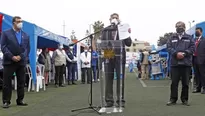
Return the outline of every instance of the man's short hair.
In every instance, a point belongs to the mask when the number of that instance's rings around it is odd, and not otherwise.
[[[111,17],[115,15],[117,15],[119,18],[119,14],[115,13],[113,13],[109,16]]]
[[[21,19],[21,17],[19,16],[14,16],[12,20],[12,24],[13,23],[17,20],[15,19]]]
[[[201,27],[197,27],[196,30],[201,30],[199,31],[203,32],[203,29]]]
[[[185,23],[181,21],[178,21],[175,26],[177,28],[182,28],[180,27],[185,28],[186,28]]]

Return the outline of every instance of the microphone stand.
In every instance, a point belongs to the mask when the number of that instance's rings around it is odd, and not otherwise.
[[[100,107],[93,106],[93,97],[92,93],[93,95],[92,91],[93,93],[92,87],[93,89],[93,81],[92,83],[93,77],[91,72],[91,76],[90,74],[91,78],[90,89],[90,102],[88,107],[81,108],[72,110],[70,111],[73,112],[83,110],[89,110],[89,109],[93,110],[99,114],[100,115],[102,114],[96,109]],[[100,30],[96,32],[92,34],[91,34],[88,36],[78,41],[73,44],[69,45],[71,46],[77,44],[77,43],[86,39],[89,37],[91,40],[91,62],[92,64],[92,59],[93,45],[93,35],[94,35],[102,31],[103,30]]]
[[[70,111],[73,112],[83,110],[88,110],[89,109],[93,110],[99,114],[100,115],[102,114],[96,109],[101,107],[97,106],[99,107],[93,106],[93,92],[92,94],[93,90],[92,89],[93,85],[92,78],[93,80],[92,76],[92,72],[91,75],[89,76],[91,76],[90,91],[90,102],[88,107],[81,108],[72,110]],[[80,42],[88,38],[92,39],[91,40],[91,62],[92,64],[92,59],[93,45],[93,35],[94,35],[101,32],[102,31],[104,31],[104,29],[109,28],[111,26],[117,26],[113,24],[111,25],[106,27],[100,30],[95,32],[80,40],[70,45],[71,46],[72,46],[78,43],[79,42]]]

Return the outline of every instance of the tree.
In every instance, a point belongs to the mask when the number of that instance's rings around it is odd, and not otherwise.
[[[103,22],[98,20],[99,21],[94,22],[93,27],[94,32],[97,32],[104,28],[104,23]],[[95,47],[97,39],[100,37],[100,33],[96,33],[94,37],[94,39],[92,43],[93,47],[93,50],[96,50],[96,47]]]
[[[93,28],[94,32],[97,32],[104,28],[104,23],[101,21],[96,21],[95,23],[94,21]],[[95,38],[99,38],[100,37],[100,33],[97,33],[95,36]]]
[[[160,36],[158,42],[158,46],[161,46],[167,43],[167,40],[175,33],[171,32],[168,32],[170,33],[165,33],[164,36]]]

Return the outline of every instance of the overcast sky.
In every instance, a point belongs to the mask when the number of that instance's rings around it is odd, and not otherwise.
[[[100,20],[104,22],[107,26],[109,23],[109,18],[110,14],[115,12],[119,14],[122,22],[130,24],[132,31],[132,38],[135,39],[147,41],[152,44],[156,44],[159,36],[164,34],[166,32],[171,32],[175,31],[174,25],[178,21],[184,21],[186,24],[188,30],[189,26],[189,21],[195,20],[196,22],[200,22],[205,20],[203,13],[205,9],[204,5],[205,1],[203,0],[0,0],[0,12],[2,12],[13,16],[17,15],[22,17],[23,20],[29,21],[57,34],[63,35],[63,21],[65,21],[66,27],[66,36],[70,36],[72,30],[76,30],[76,35],[79,39],[85,36],[86,29],[89,29],[89,24],[91,24],[95,21]]]

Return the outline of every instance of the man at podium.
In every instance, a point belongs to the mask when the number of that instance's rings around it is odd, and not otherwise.
[[[131,46],[132,41],[130,37],[122,40],[119,39],[119,35],[117,27],[120,23],[119,16],[117,13],[113,13],[112,15],[111,13],[110,20],[111,26],[108,27],[103,30],[102,33],[101,39],[102,41],[106,41],[106,40],[114,42],[114,43],[118,41],[122,41],[122,42],[119,49],[119,47],[115,48],[114,49],[115,54],[120,54],[122,53],[122,61],[120,56],[114,56],[113,58],[105,59],[104,63],[105,71],[105,95],[106,107],[111,107],[114,105],[113,90],[114,71],[115,70],[116,70],[117,78],[117,100],[116,102],[119,107],[120,101],[123,108],[125,103],[124,96],[124,79],[125,71],[126,55],[125,46]],[[121,78],[120,72],[121,74],[120,67],[122,63],[122,92],[120,89],[120,76]],[[120,99],[120,95],[121,97],[121,102]],[[122,52],[121,51],[122,48]]]

